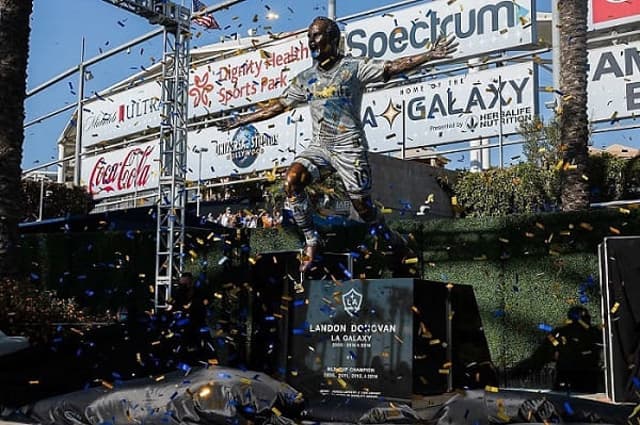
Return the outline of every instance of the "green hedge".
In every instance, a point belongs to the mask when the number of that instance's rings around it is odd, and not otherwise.
[[[529,355],[546,333],[538,329],[541,324],[553,326],[563,323],[569,306],[579,303],[585,304],[594,318],[600,317],[600,303],[597,246],[604,237],[622,235],[640,235],[640,214],[636,211],[603,209],[570,213],[549,213],[534,215],[511,215],[500,217],[427,220],[402,220],[391,222],[390,226],[403,233],[412,235],[422,252],[424,262],[423,275],[424,279],[473,285],[493,359],[496,365],[506,367]],[[252,233],[251,244],[254,252],[296,249],[300,247],[299,235],[293,230],[274,231],[270,229],[259,229]],[[352,250],[365,239],[366,228],[356,225],[345,228],[329,228],[322,230],[325,236],[329,234],[330,249]]]

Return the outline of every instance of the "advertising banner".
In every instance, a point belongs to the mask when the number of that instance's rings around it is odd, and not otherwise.
[[[190,73],[188,114],[190,118],[206,116],[212,112],[241,107],[278,97],[296,74],[311,65],[311,59],[305,36],[226,59],[195,67]],[[156,128],[160,126],[162,88],[158,82],[154,81],[111,95],[100,96],[86,103],[83,110],[83,123],[82,146],[86,148],[102,142],[116,139],[151,128]]]
[[[225,109],[233,109],[278,97],[284,90],[292,78],[301,71],[311,66],[312,61],[307,43],[306,35],[304,35],[229,58],[196,67],[191,73],[190,79],[189,102],[189,116],[202,116]]]
[[[630,43],[608,46],[590,50],[588,54],[589,65],[588,78],[588,113],[591,121],[603,121],[621,119],[636,116],[640,111],[640,41],[628,42]]]
[[[160,126],[161,104],[161,86],[156,82],[150,82],[109,96],[97,97],[92,101],[86,103],[83,108],[82,125],[82,148],[90,147],[98,143],[115,139],[131,134],[137,133],[150,128],[156,128]]]
[[[290,165],[296,153],[306,148],[311,136],[311,125],[308,107],[302,107],[264,122],[259,122],[226,132],[220,131],[215,126],[196,131],[190,131],[188,135],[189,149],[187,155],[187,163],[189,167],[186,179],[197,180],[200,171],[202,180],[238,174],[245,174],[257,171],[269,170],[276,166]],[[199,165],[199,151],[203,151],[202,156],[202,170]]]
[[[87,186],[89,192],[96,199],[118,196],[134,192],[158,188],[159,180],[158,176],[159,166],[159,143],[155,141],[125,148],[83,159],[81,170],[81,184]]]
[[[625,24],[636,22],[640,21],[640,0],[589,0],[589,19],[588,26],[589,30],[596,30],[619,26]]]
[[[533,61],[413,84],[369,93],[363,102],[363,121],[371,151],[382,152],[400,149],[404,141],[406,148],[413,148],[474,139],[498,136],[502,126],[502,135],[519,133],[520,122],[532,119],[537,110],[537,71]]]
[[[459,0],[452,2],[448,0],[438,0],[421,4],[350,23],[346,25],[346,51],[354,56],[366,56],[372,58],[390,59],[425,52],[429,47],[441,34],[454,35],[459,45],[454,57],[464,57],[480,55],[499,50],[503,50],[536,42],[535,23],[535,3],[531,0],[518,1]]]

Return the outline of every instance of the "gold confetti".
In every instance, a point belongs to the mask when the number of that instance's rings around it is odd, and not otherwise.
[[[274,406],[274,407],[271,408],[271,410],[275,415],[279,417],[280,416],[282,415],[281,411]]]
[[[201,398],[205,398],[209,396],[211,393],[211,388],[208,386],[203,386],[205,387],[201,388],[197,395]]]
[[[620,213],[625,214],[630,214],[631,211],[628,209],[620,207],[619,210]]]
[[[485,385],[485,391],[490,392],[496,393],[499,392],[499,388],[497,387],[487,385],[486,387]]]
[[[108,381],[102,380],[101,381],[101,385],[110,390],[112,390],[114,388],[113,384],[109,383]]]
[[[341,378],[337,378],[337,381],[338,383],[343,389],[347,387],[348,384]]]
[[[584,229],[588,231],[592,231],[593,230],[593,226],[588,223],[584,222],[582,222],[578,225],[583,229]]]
[[[408,258],[403,260],[403,264],[417,264],[418,262],[418,258],[416,257],[412,257],[414,258]]]
[[[611,313],[614,314],[617,312],[620,306],[620,303],[616,301],[610,310]]]
[[[615,234],[617,235],[621,234],[621,231],[618,229],[612,226],[609,227],[610,232]]]

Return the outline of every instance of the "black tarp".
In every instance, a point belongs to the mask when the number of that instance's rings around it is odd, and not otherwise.
[[[303,406],[302,395],[285,383],[279,382],[262,373],[217,367],[175,372],[160,377],[132,380],[112,389],[110,384],[42,400],[20,409],[20,415],[36,423],[47,424],[129,424],[134,423],[157,424],[226,424],[277,423],[280,417],[298,417]],[[18,419],[15,413],[12,419]]]
[[[565,394],[507,390],[486,391],[482,390],[460,391],[412,401],[387,400],[382,397],[375,399],[352,399],[341,397],[327,397],[305,400],[302,394],[287,384],[261,373],[218,367],[212,367],[172,373],[163,377],[149,378],[130,381],[114,388],[102,386],[42,400],[22,408],[4,419],[43,424],[206,424],[234,425],[291,424],[386,424],[481,425],[529,423],[586,423],[629,424],[638,423],[638,409],[631,405],[619,405],[585,399]]]

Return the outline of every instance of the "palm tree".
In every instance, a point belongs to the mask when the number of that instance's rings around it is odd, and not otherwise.
[[[0,0],[0,278],[14,275],[17,271],[16,258],[16,250],[18,239],[17,227],[21,211],[21,174],[22,146],[24,138],[23,124],[24,118],[24,104],[26,89],[26,73],[30,27],[29,20],[33,5],[32,0]]]
[[[562,94],[560,124],[561,147],[563,154],[564,165],[562,170],[563,182],[561,197],[563,211],[571,211],[589,208],[589,195],[587,182],[585,178],[587,164],[589,128],[587,113],[587,68],[588,64],[587,55],[587,0],[553,0],[558,2],[558,9],[560,17],[560,53],[561,57],[560,70],[560,90]]]

